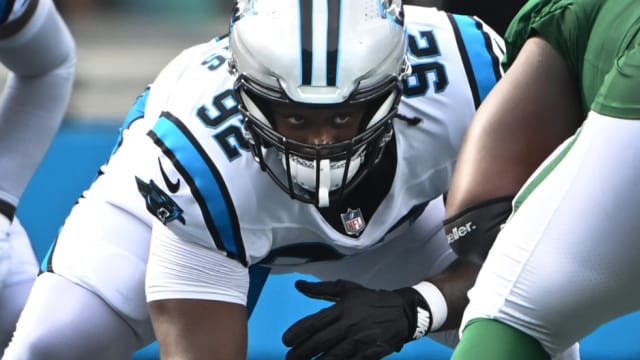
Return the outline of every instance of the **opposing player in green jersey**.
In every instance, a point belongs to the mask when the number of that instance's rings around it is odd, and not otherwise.
[[[640,192],[636,189],[640,170],[640,8],[634,0],[531,0],[519,11],[507,31],[506,73],[479,109],[465,140],[449,194],[449,209],[473,208],[477,204],[515,194],[512,211],[490,250],[476,283],[469,293],[470,303],[464,314],[462,340],[454,352],[453,359],[541,359],[553,357],[568,349],[605,322],[640,309],[640,287],[636,286],[640,245],[637,238],[640,233]],[[478,253],[478,236],[449,237],[459,253]],[[450,229],[472,222],[471,213],[447,214]]]

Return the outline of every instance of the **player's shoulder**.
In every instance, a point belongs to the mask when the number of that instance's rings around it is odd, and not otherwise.
[[[160,75],[167,73],[171,73],[179,75],[191,69],[201,69],[210,72],[219,68],[225,69],[223,66],[229,58],[228,38],[226,37],[217,37],[207,42],[190,46],[180,51],[178,55],[174,57],[162,71]]]
[[[480,31],[486,33],[486,36],[500,40],[501,36],[479,17],[468,15],[450,13],[435,7],[411,5],[404,5],[405,23],[409,32],[427,29],[442,32],[455,32]]]
[[[446,21],[448,13],[435,7],[428,6],[408,5],[404,5],[404,16],[405,24],[409,27],[432,26],[436,26]]]
[[[233,83],[233,76],[229,73],[227,63],[230,56],[228,46],[228,39],[224,37],[214,39],[205,43],[198,44],[184,49],[162,69],[151,85],[151,94],[160,94],[166,104],[171,98],[183,104],[192,100],[196,101],[208,95],[225,92],[231,88]]]
[[[156,121],[154,126],[159,129],[175,129],[167,132],[166,136],[189,139],[200,144],[199,146],[217,165],[235,162],[234,160],[244,154],[244,148],[248,149],[242,131],[242,119],[233,90],[235,78],[229,71],[227,62],[229,58],[228,39],[224,37],[214,39],[208,42],[186,48],[167,65],[151,85],[145,111],[146,115]]]
[[[405,21],[408,38],[408,52],[409,58],[432,58],[438,56],[440,60],[451,63],[462,57],[467,65],[474,66],[480,63],[484,63],[483,59],[489,57],[493,59],[502,59],[504,52],[504,39],[481,19],[474,16],[449,13],[432,7],[410,5],[405,7]]]
[[[469,113],[473,113],[502,75],[500,64],[504,51],[504,45],[501,37],[479,19],[471,16],[452,14],[433,7],[405,6],[405,19],[408,41],[407,54],[412,70],[411,74],[403,80],[403,103],[412,103],[408,106],[400,109],[404,112],[412,109],[413,116],[424,118],[442,116],[443,120],[451,118],[451,114],[459,114],[463,124],[467,124]]]

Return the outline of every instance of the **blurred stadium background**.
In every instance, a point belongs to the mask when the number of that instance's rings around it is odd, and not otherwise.
[[[18,213],[31,236],[37,256],[42,259],[68,212],[83,189],[89,185],[97,173],[98,166],[106,160],[112,148],[121,121],[138,95],[164,65],[184,48],[210,39],[227,31],[231,0],[55,0],[75,37],[78,49],[77,75],[74,90],[65,121],[54,143],[30,185],[20,206]],[[248,359],[283,359],[286,351],[280,340],[281,333],[294,321],[329,304],[310,300],[297,293],[291,284],[296,278],[309,278],[295,274],[270,277],[250,321],[249,348]],[[635,338],[635,329],[640,322],[640,314],[632,314],[604,326],[582,342],[583,360],[615,359],[640,359],[640,345]],[[392,355],[388,359],[447,359],[452,351],[428,339],[409,343],[402,352]],[[133,359],[159,359],[157,348],[154,344],[136,353]],[[0,81],[4,82],[6,71],[0,68]],[[423,0],[434,5],[440,5],[440,0]]]

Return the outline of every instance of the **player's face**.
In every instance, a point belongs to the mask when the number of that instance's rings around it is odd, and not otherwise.
[[[316,145],[332,144],[347,140],[356,136],[361,128],[361,124],[364,120],[364,110],[362,106],[350,104],[345,104],[326,106],[312,106],[296,104],[289,104],[285,106],[272,107],[271,115],[274,122],[275,130],[285,137],[305,144]]]

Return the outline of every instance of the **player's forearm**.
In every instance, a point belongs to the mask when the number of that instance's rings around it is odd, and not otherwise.
[[[443,272],[434,277],[425,280],[435,285],[442,295],[446,303],[446,317],[441,327],[432,330],[447,330],[456,329],[459,327],[464,309],[468,303],[467,291],[472,287],[479,270],[480,266],[464,260],[457,260],[452,264]],[[434,319],[441,314],[433,314]],[[437,310],[432,307],[432,312]],[[425,299],[428,303],[430,299]]]
[[[0,196],[11,204],[16,205],[25,188],[51,143],[63,119],[71,94],[75,71],[76,55],[74,42],[66,26],[49,0],[42,0],[39,4],[29,23],[15,36],[0,40],[0,61],[11,71],[6,85],[0,108],[0,167],[3,171],[0,175]]]

